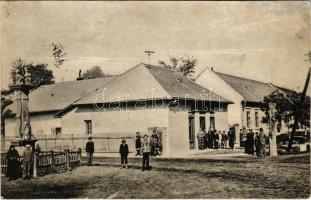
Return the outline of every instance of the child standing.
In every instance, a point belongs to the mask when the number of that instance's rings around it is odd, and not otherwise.
[[[136,151],[137,152],[135,156],[136,156],[140,155],[141,147],[141,136],[139,132],[137,132],[136,135],[135,145]]]
[[[151,169],[149,165],[149,160],[150,148],[150,144],[148,139],[148,135],[145,134],[143,137],[143,139],[141,149],[141,153],[143,154],[142,167],[142,171],[146,170],[150,170]]]
[[[128,157],[127,159],[129,151],[128,146],[126,143],[126,140],[124,139],[122,139],[120,146],[119,151],[121,158],[121,164],[122,164],[121,168],[128,168],[127,163],[128,165]]]

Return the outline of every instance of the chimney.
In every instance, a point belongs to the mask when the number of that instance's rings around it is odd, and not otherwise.
[[[83,80],[83,77],[81,77],[81,68],[79,71],[78,78],[76,80],[78,81]]]

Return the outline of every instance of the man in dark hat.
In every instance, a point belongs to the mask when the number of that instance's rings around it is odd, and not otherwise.
[[[18,177],[19,163],[19,159],[20,157],[14,145],[10,145],[10,147],[6,155],[7,161],[7,170],[6,177],[7,175],[9,182],[10,180],[14,180]]]
[[[234,147],[235,138],[235,134],[232,129],[233,128],[230,128],[228,134],[229,141],[229,145],[230,149],[232,149],[233,151]]]
[[[88,140],[89,140],[86,145],[86,149],[88,160],[88,164],[87,164],[88,166],[92,165],[93,156],[94,150],[94,142],[92,141],[92,137],[89,137]]]

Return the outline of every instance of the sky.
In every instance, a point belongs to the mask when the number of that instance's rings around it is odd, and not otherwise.
[[[303,87],[310,64],[306,60],[305,54],[310,50],[310,3],[298,1],[254,2],[107,2],[89,1],[68,2],[52,1],[31,2],[21,1],[19,2],[0,2],[1,10],[0,30],[1,34],[1,89],[8,86],[11,65],[15,59],[21,58],[28,63],[47,63],[49,69],[53,70],[56,82],[75,80],[80,69],[83,71],[95,65],[100,66],[105,73],[114,74],[119,74],[131,68],[140,63],[148,63],[148,58],[143,51],[150,50],[155,52],[151,57],[150,64],[157,65],[159,60],[167,61],[170,56],[197,58],[196,75],[207,67],[212,67],[216,71],[258,80],[301,91]],[[51,43],[62,44],[66,54],[66,61],[58,69],[54,64]]]

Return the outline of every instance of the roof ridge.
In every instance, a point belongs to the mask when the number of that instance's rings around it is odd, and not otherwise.
[[[59,85],[69,83],[73,83],[86,81],[97,80],[106,78],[110,77],[119,76],[121,75],[107,75],[109,76],[94,78],[88,79],[84,79],[77,81],[78,80],[73,80],[61,82],[54,83],[48,84],[40,85],[40,88],[42,85],[42,87],[46,86]]]
[[[233,75],[220,72],[214,71],[216,74],[219,74],[232,77],[242,79],[256,82],[268,85],[270,85],[266,82],[265,82],[257,80],[252,79],[239,76],[237,76]]]
[[[212,91],[207,88],[202,86],[194,81],[179,73],[173,70],[162,67],[160,66],[148,65],[145,67],[151,66],[149,67],[154,67],[158,68],[162,70],[164,70],[175,75],[177,79],[181,78],[188,82],[189,83],[194,85],[190,85],[183,82],[180,82],[183,86],[191,90],[197,91],[198,93],[198,88],[195,88],[195,86],[197,86],[201,87],[205,90],[206,90],[211,93],[210,94],[216,98],[226,100],[230,102],[231,102],[230,100],[218,94],[213,91]],[[154,78],[158,81],[156,77]],[[159,84],[164,88],[160,83]],[[169,94],[168,91],[167,93]],[[201,90],[200,92],[202,92]]]
[[[122,77],[127,73],[130,71],[131,71],[136,68],[142,65],[142,64],[145,65],[144,63],[141,63],[127,70],[119,75],[117,75],[119,76],[115,78],[110,81],[109,81],[103,85],[93,91],[71,103],[68,107],[72,106],[73,104],[74,103],[75,103],[92,94],[96,92],[103,87],[108,85],[118,80]]]
[[[207,69],[209,69],[207,65],[196,77],[195,79],[199,78]]]

